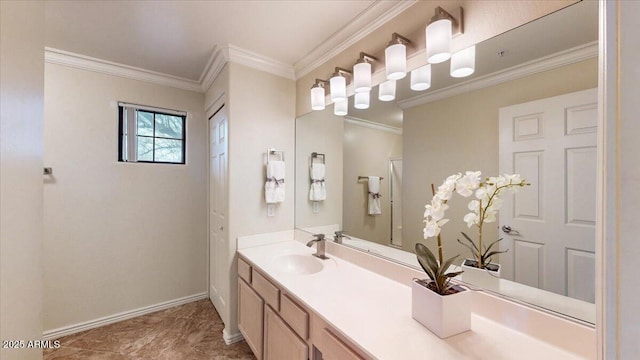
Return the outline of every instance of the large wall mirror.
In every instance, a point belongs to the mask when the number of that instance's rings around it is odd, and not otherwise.
[[[335,116],[331,105],[296,120],[296,228],[315,233],[323,232],[332,239],[334,231],[344,230],[343,244],[418,267],[413,250],[418,241],[434,249],[435,241],[423,239],[423,208],[431,199],[431,184],[439,185],[448,175],[469,170],[482,171],[482,177],[505,173],[521,173],[532,185],[504,198],[498,221],[485,228],[484,238],[491,239],[503,238],[499,247],[507,252],[493,259],[502,266],[500,281],[472,284],[589,323],[595,323],[595,252],[597,96],[598,76],[598,2],[583,1],[478,44],[476,50],[476,72],[466,79],[449,78],[449,62],[432,65],[432,87],[425,91],[411,91],[408,77],[398,81],[395,102],[379,102],[377,87],[372,90],[370,107],[365,110],[354,109],[352,99],[347,116]],[[469,250],[457,242],[461,233],[470,231],[463,220],[469,199],[453,197],[447,212],[448,223],[441,232],[446,253],[470,258]],[[325,164],[322,173],[326,193],[314,193],[314,174],[310,171],[313,163]],[[371,209],[369,186],[380,186],[378,203]]]

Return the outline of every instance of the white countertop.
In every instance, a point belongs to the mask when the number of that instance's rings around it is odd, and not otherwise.
[[[331,259],[323,261],[323,271],[307,275],[289,274],[278,271],[273,258],[283,254],[301,254],[310,256],[315,251],[296,241],[287,241],[273,244],[257,246],[237,250],[242,256],[308,308],[319,315],[347,338],[372,357],[383,360],[426,359],[552,359],[580,359],[575,355],[472,313],[471,331],[441,340],[411,317],[411,284],[402,284],[348,262],[330,254]]]

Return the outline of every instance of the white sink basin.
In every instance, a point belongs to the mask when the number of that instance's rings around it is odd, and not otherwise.
[[[289,254],[274,257],[272,263],[273,269],[281,273],[294,274],[313,274],[323,270],[323,265],[320,260],[311,255]]]

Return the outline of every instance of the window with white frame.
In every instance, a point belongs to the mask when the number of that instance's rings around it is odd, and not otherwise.
[[[169,164],[185,164],[186,154],[186,112],[177,111],[124,103],[119,103],[119,141],[118,160],[124,162],[162,163]]]

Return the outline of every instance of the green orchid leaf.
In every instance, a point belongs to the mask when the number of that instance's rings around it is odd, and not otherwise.
[[[465,237],[467,241],[469,241],[475,250],[475,252],[476,254],[480,252],[480,250],[476,245],[474,241],[467,235],[463,232],[460,233]]]
[[[424,245],[418,242],[415,247],[417,259],[422,268],[432,281],[436,281],[437,275],[437,271],[438,265],[432,252]]]
[[[503,240],[503,238],[501,238],[495,241],[490,244],[489,245],[486,249],[485,252],[486,253],[497,243]]]
[[[454,261],[460,256],[458,255],[455,256],[445,261],[441,268],[443,273],[447,270],[453,262]],[[443,275],[445,274],[441,274]]]
[[[453,278],[463,273],[465,271],[460,271],[456,272],[451,272],[444,275],[449,278]]]
[[[473,257],[477,257],[475,256],[475,252],[474,248],[469,245],[464,243],[459,239],[457,239],[458,243],[459,243],[464,246],[468,248],[470,251]]]
[[[508,252],[508,248],[507,250],[501,251],[493,251],[488,254],[486,254],[482,257],[485,258],[490,258],[495,255],[497,254],[506,253]]]

